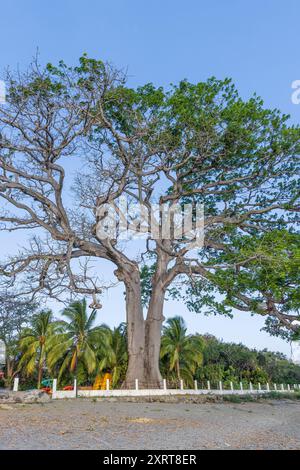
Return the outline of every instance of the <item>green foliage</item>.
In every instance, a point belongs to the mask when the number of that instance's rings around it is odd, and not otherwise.
[[[57,325],[53,320],[53,315],[51,310],[44,310],[32,316],[30,327],[23,330],[19,344],[22,356],[19,362],[19,370],[24,369],[27,376],[32,376],[36,369],[37,366],[38,370],[38,388],[40,387],[42,376],[42,371],[46,364],[46,358],[51,344],[51,340],[55,334],[55,330]]]
[[[99,340],[96,345],[95,344],[98,363],[98,372],[110,372],[112,375],[112,387],[115,387],[121,384],[125,377],[127,366],[127,348],[126,325],[122,323],[122,324],[112,330],[106,326],[102,326]]]
[[[59,364],[59,372],[58,379],[60,379],[67,368],[72,373],[76,375],[78,363],[83,362],[89,374],[93,372],[96,368],[97,362],[94,346],[100,333],[100,327],[93,327],[96,317],[96,309],[88,315],[86,301],[84,298],[82,301],[76,301],[70,304],[61,314],[70,321],[60,321],[60,332],[52,338],[48,360],[48,365],[52,371]]]
[[[204,343],[202,338],[198,335],[186,335],[187,328],[182,317],[177,316],[166,321],[166,325],[163,329],[163,334],[161,344],[161,358],[164,363],[165,360],[165,369],[167,376],[174,380],[176,376],[177,380],[184,379],[186,383],[192,386],[193,378],[197,368],[202,364]]]
[[[0,339],[4,342],[6,349],[6,364],[5,368],[6,372],[6,378],[5,382],[10,385],[14,376],[17,372],[20,353],[19,342],[22,331],[25,327],[29,326],[32,316],[36,313],[38,305],[33,302],[29,302],[23,298],[15,299],[12,294],[10,295],[6,292],[0,293]]]
[[[17,345],[17,367],[23,388],[33,387],[37,381],[39,386],[42,375],[53,378],[59,376],[60,386],[69,385],[73,381],[75,374],[79,385],[93,385],[96,375],[107,372],[112,373],[112,387],[120,387],[125,377],[128,362],[126,325],[122,324],[112,330],[106,325],[94,326],[96,315],[94,309],[89,315],[85,300],[74,302],[62,312],[69,321],[58,321],[54,319],[51,311],[42,311],[30,316],[30,325],[21,330],[21,338]],[[209,379],[212,387],[218,387],[218,382],[222,380],[224,389],[229,389],[231,381],[237,389],[241,381],[246,388],[251,381],[255,386],[259,383],[296,384],[300,383],[300,366],[293,364],[281,353],[274,353],[267,350],[258,351],[250,349],[243,345],[223,342],[210,335],[188,334],[186,325],[182,317],[176,316],[167,320],[163,328],[160,365],[162,375],[168,380],[169,384],[177,387],[180,379],[184,380],[185,386],[192,387],[195,379],[204,387]]]
[[[290,384],[299,383],[300,377],[300,366],[294,364],[287,360],[285,356],[281,353],[274,353],[267,350],[258,351],[252,350],[241,344],[227,343],[221,342],[214,337],[208,335],[204,336],[205,342],[203,365],[197,372],[197,378],[201,381],[209,380],[213,383],[217,383],[220,380],[224,381],[226,386],[231,380],[235,384],[252,382],[253,384],[270,382],[271,383],[288,383]]]
[[[291,230],[281,229],[255,235],[243,235],[239,232],[233,230],[230,235],[230,245],[226,251],[216,250],[211,252],[210,257],[205,266],[212,267],[206,278],[201,278],[182,281],[182,289],[175,288],[169,289],[169,295],[174,299],[183,300],[190,311],[198,313],[233,316],[233,309],[245,310],[265,316],[265,325],[264,329],[272,335],[279,336],[283,338],[297,340],[300,332],[296,325],[292,331],[290,324],[292,320],[300,320],[300,234]],[[150,277],[151,270],[149,267],[146,274]]]
[[[151,135],[147,135],[147,144],[151,149],[155,148],[164,155],[170,165],[181,165],[177,177],[180,181],[180,193],[177,184],[168,188],[167,195],[173,196],[177,203],[200,202],[205,203],[206,231],[206,242],[204,248],[198,252],[198,260],[207,272],[199,278],[181,280],[181,287],[170,286],[166,293],[171,297],[183,300],[190,311],[227,315],[232,315],[233,309],[246,310],[266,317],[266,329],[272,334],[287,336],[287,328],[291,332],[289,315],[299,317],[300,295],[299,287],[300,259],[300,239],[296,229],[300,223],[295,205],[299,197],[300,147],[300,126],[288,126],[289,116],[281,114],[277,109],[266,109],[262,99],[255,95],[246,101],[242,100],[230,79],[218,80],[213,77],[204,82],[193,84],[185,80],[165,91],[149,85],[136,91],[135,100],[136,106],[153,116],[154,129]],[[155,265],[150,264],[142,268],[143,280],[143,299],[145,304],[151,293],[151,282]]]
[[[285,325],[283,315],[288,315],[294,312],[295,319],[300,318],[300,234],[283,230],[274,230],[259,236],[247,236],[235,235],[232,239],[232,249],[225,253],[218,254],[210,260],[211,265],[224,266],[216,269],[211,278],[214,285],[218,287],[220,293],[224,295],[223,306],[234,308],[238,308],[243,301],[243,295],[251,299],[251,310],[256,313],[268,315],[265,329],[273,334],[280,335]],[[270,317],[273,313],[278,313],[275,317]]]

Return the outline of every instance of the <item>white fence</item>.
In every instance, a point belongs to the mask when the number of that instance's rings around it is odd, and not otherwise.
[[[160,396],[183,395],[246,395],[250,394],[257,395],[267,394],[274,391],[280,393],[292,393],[296,390],[300,390],[300,384],[294,384],[293,386],[281,384],[279,387],[277,384],[257,384],[256,388],[251,383],[246,387],[241,382],[239,388],[240,389],[234,389],[233,383],[230,383],[230,389],[225,389],[222,382],[219,382],[219,389],[212,389],[209,382],[207,382],[207,389],[199,389],[196,380],[194,384],[194,389],[184,389],[184,385],[182,381],[180,381],[180,389],[168,389],[165,379],[163,382],[163,389],[140,389],[137,380],[135,382],[135,389],[130,390],[120,389],[110,389],[110,384],[107,380],[106,390],[87,390],[78,388],[75,379],[73,390],[57,390],[57,380],[54,378],[52,390],[52,398],[55,399],[74,398],[79,397],[85,398],[108,397],[141,397]]]
[[[89,390],[77,388],[77,381],[74,379],[73,390],[57,390],[57,379],[53,379],[52,398],[57,399],[83,397],[87,398],[102,397],[138,397],[184,395],[249,395],[247,394],[260,395],[272,392],[283,393],[292,393],[296,390],[300,390],[300,384],[294,384],[293,386],[281,384],[257,384],[256,389],[252,383],[246,385],[241,382],[238,389],[234,388],[234,384],[230,381],[230,389],[224,388],[224,384],[221,382],[218,383],[218,388],[213,389],[209,381],[207,381],[207,388],[199,390],[197,381],[194,382],[194,389],[185,389],[183,381],[179,381],[179,389],[167,388],[167,383],[165,379],[163,381],[163,389],[140,389],[137,378],[135,381],[135,389],[110,389],[110,380],[106,381],[106,390]],[[13,391],[17,393],[19,386],[19,378],[14,378]]]

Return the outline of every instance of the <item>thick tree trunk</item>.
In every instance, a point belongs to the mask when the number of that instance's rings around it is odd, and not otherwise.
[[[160,356],[161,336],[162,324],[164,320],[163,312],[164,298],[164,292],[160,285],[156,285],[153,290],[149,306],[147,317],[145,324],[145,371],[148,381],[148,388],[162,388],[163,384],[162,377],[160,372],[159,363]]]
[[[152,290],[146,322],[145,329],[145,369],[148,380],[149,387],[154,388],[162,388],[163,382],[159,366],[160,356],[161,338],[162,326],[164,319],[163,312],[165,293],[166,288],[172,280],[167,270],[170,257],[166,251],[160,249],[158,252],[157,264],[155,273],[152,280]],[[168,240],[164,243],[168,249]]]
[[[145,351],[145,329],[141,299],[141,294],[140,277],[138,272],[132,272],[130,276],[124,279],[126,290],[126,307],[127,325],[128,359],[128,365],[125,382],[122,387],[131,389],[135,387],[135,380],[138,379],[139,387],[147,388],[147,378],[145,372],[145,363],[144,359]]]
[[[135,379],[138,379],[139,388],[162,388],[163,382],[159,367],[159,363],[162,323],[164,319],[163,314],[164,292],[160,287],[156,287],[153,292],[150,302],[148,313],[146,321],[144,319],[141,298],[141,290],[139,273],[131,274],[130,281],[127,279],[125,283],[126,289],[127,336],[128,338],[128,367],[125,381],[123,385],[124,388],[135,388]]]
[[[136,268],[131,267],[129,268],[118,269],[115,273],[119,279],[125,283],[126,291],[127,336],[128,344],[128,367],[125,381],[123,385],[124,388],[134,388],[136,379],[138,378],[139,388],[162,388],[163,382],[159,367],[162,324],[164,320],[163,313],[164,298],[165,292],[161,278],[161,271],[156,273],[153,283],[153,288],[146,320],[144,320],[142,303],[141,298],[141,289],[140,274],[137,266]]]

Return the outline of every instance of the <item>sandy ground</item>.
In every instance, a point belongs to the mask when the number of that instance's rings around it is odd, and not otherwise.
[[[300,402],[285,400],[263,401],[256,403],[233,404],[229,403],[209,403],[205,404],[131,403],[83,400],[79,399],[70,401],[55,401],[45,404],[21,405],[0,405],[0,449],[134,449],[154,449],[159,450],[178,449],[300,449]]]

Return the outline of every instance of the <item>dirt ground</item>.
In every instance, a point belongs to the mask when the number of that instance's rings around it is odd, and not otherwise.
[[[189,404],[181,403],[129,403],[98,400],[77,399],[79,400],[59,400],[44,404],[20,405],[0,405],[0,449],[134,449],[154,449],[159,450],[180,449],[300,449],[300,402],[288,400],[279,400],[240,404],[222,403]]]

